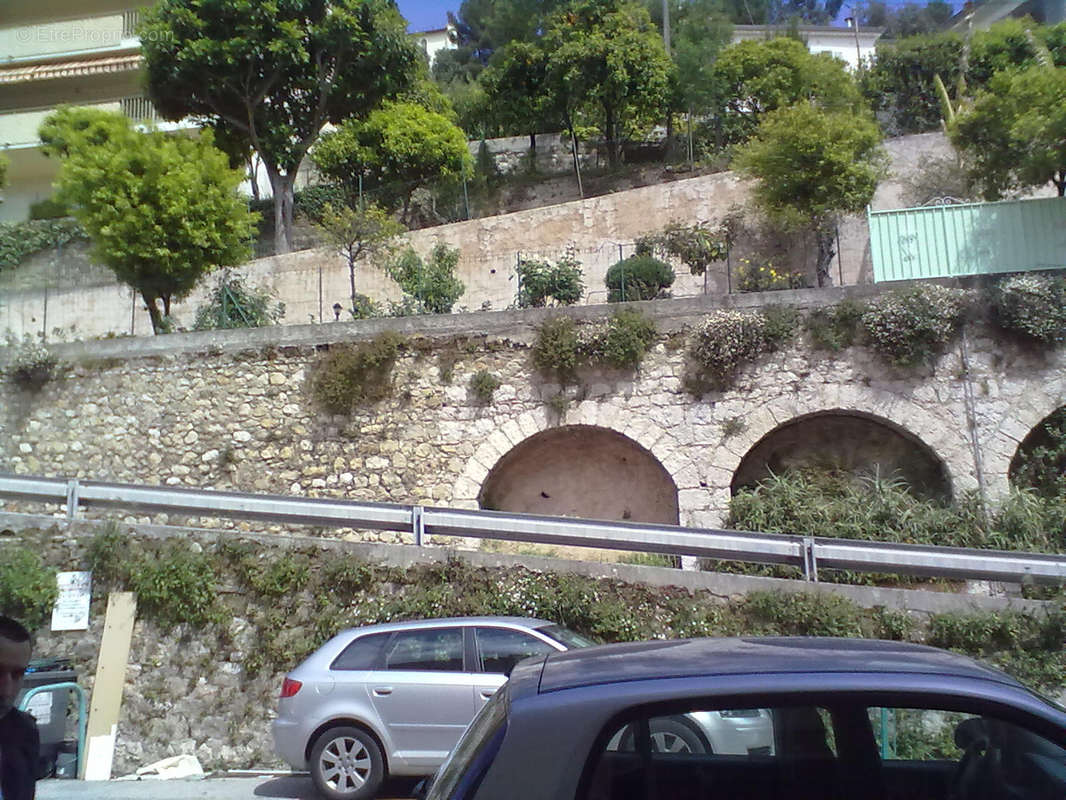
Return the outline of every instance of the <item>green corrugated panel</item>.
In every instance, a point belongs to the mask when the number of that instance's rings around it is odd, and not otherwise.
[[[875,282],[1023,271],[1066,267],[1066,198],[1054,198],[951,205],[868,212],[871,250]]]

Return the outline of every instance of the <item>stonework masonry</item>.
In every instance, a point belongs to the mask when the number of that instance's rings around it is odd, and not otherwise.
[[[814,352],[803,340],[742,370],[733,389],[696,400],[683,389],[683,330],[716,305],[712,297],[639,303],[655,320],[663,336],[637,373],[598,370],[584,373],[578,386],[561,387],[533,370],[528,347],[547,311],[497,312],[105,341],[56,346],[64,363],[59,378],[32,395],[5,383],[0,390],[0,471],[112,481],[474,508],[489,472],[510,451],[541,432],[577,425],[618,433],[660,463],[676,485],[681,525],[715,528],[724,520],[735,471],[749,450],[780,426],[809,415],[844,413],[883,423],[921,442],[942,464],[953,494],[980,489],[991,500],[1007,491],[1009,464],[1023,438],[1066,400],[1062,352],[1041,356],[1003,344],[974,328],[932,367],[906,370],[889,367],[872,352],[859,346],[837,355]],[[307,379],[325,344],[364,338],[392,325],[411,341],[394,369],[392,397],[346,416],[325,415],[310,398]],[[809,307],[867,290],[807,290],[738,296],[744,304],[783,302]],[[481,405],[468,388],[470,377],[484,369],[502,382],[488,405]],[[605,307],[584,307],[574,312],[578,318],[603,317]]]

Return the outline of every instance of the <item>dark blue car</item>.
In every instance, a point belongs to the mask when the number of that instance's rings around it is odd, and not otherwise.
[[[1004,673],[957,654],[907,643],[823,638],[742,638],[645,642],[597,647],[530,658],[517,665],[508,682],[477,716],[428,789],[428,800],[857,800],[1064,800],[1066,793],[1066,711],[1035,694]],[[710,714],[722,719],[769,720],[769,729],[745,752],[720,752],[692,721]],[[692,735],[665,737],[662,731],[679,731],[685,725]]]

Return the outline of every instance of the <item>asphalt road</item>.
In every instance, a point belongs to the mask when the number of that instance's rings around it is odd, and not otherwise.
[[[282,800],[320,800],[308,775],[268,774],[259,776],[225,777],[210,777],[191,779],[86,781],[51,779],[39,781],[37,788],[36,800],[255,800],[259,798]],[[378,800],[410,798],[414,781],[391,781],[385,788]]]

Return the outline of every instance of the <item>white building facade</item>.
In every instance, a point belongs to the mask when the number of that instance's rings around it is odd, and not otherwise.
[[[860,63],[871,64],[875,57],[875,45],[885,29],[879,28],[865,28],[801,25],[794,29],[780,26],[735,25],[733,29],[732,42],[765,40],[788,34],[795,30],[807,46],[811,54],[828,53],[846,62],[850,69],[857,69]]]

